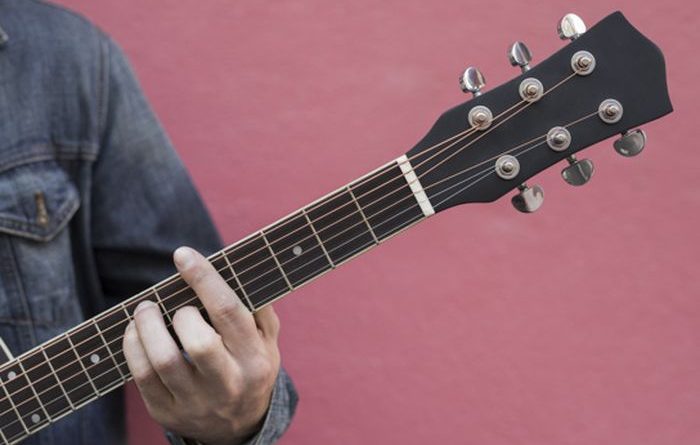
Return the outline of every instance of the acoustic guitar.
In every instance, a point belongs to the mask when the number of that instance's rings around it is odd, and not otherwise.
[[[469,100],[446,111],[416,145],[401,156],[207,258],[253,313],[425,219],[457,205],[475,202],[491,202],[514,190],[511,201],[518,211],[533,212],[541,206],[544,196],[542,188],[525,182],[535,174],[563,161],[562,179],[576,187],[587,182],[593,174],[593,162],[575,157],[580,150],[614,135],[621,135],[614,143],[615,150],[624,156],[636,156],[645,146],[646,134],[636,127],[673,111],[667,91],[664,60],[659,48],[637,30],[617,11],[602,20],[588,31],[579,17],[568,13],[557,26],[561,38],[572,41],[538,65],[532,67],[530,51],[518,41],[509,50],[510,62],[522,70],[520,75],[490,91],[483,93],[484,78],[477,69],[469,67],[460,78],[461,89],[473,95]],[[169,327],[175,310],[189,304],[204,310],[200,300],[177,273],[61,335],[13,359],[4,347],[7,361],[0,367],[0,444],[14,444],[131,380],[122,349],[123,334],[137,304],[145,299],[158,303]]]

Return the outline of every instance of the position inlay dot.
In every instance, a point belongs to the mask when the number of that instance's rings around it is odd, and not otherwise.
[[[41,416],[37,413],[33,413],[31,417],[31,421],[35,424],[37,423],[41,420]]]
[[[295,256],[298,256],[303,252],[303,248],[300,246],[298,245],[293,247],[292,252]]]
[[[7,375],[7,379],[10,380],[14,379],[17,375],[15,371],[9,371]]]
[[[100,358],[98,354],[95,353],[90,356],[90,360],[93,364],[97,364],[100,360]]]

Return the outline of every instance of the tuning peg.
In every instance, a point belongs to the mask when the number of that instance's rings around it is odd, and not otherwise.
[[[531,53],[527,46],[523,42],[517,41],[512,44],[509,50],[508,55],[510,62],[512,66],[519,66],[523,72],[527,72],[530,68],[529,64],[532,59]]]
[[[482,73],[475,67],[469,66],[459,78],[461,88],[463,92],[468,93],[466,92],[472,93],[475,97],[481,95],[481,88],[486,84],[485,79]]]
[[[565,40],[574,40],[586,32],[586,26],[582,19],[577,15],[572,13],[568,13],[560,19],[557,29],[560,39]]]
[[[525,213],[530,213],[534,212],[542,205],[544,198],[544,193],[542,188],[538,185],[533,185],[531,188],[524,183],[518,186],[519,193],[512,197],[511,201],[513,206],[519,211]]]
[[[632,157],[637,155],[644,149],[646,142],[646,135],[644,131],[640,129],[634,129],[626,132],[617,140],[614,143],[615,150],[620,154],[626,157]]]
[[[576,156],[572,155],[567,158],[569,165],[561,171],[562,178],[569,184],[575,186],[580,186],[586,184],[591,178],[594,172],[594,165],[592,161],[588,159],[577,160]]]

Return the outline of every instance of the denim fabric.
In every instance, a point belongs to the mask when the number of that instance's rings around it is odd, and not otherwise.
[[[64,9],[35,0],[0,0],[0,211],[0,335],[16,355],[67,330],[85,319],[173,273],[171,254],[178,245],[190,245],[208,254],[220,248],[220,241],[204,207],[174,150],[148,105],[123,54],[112,41],[83,18]],[[119,390],[84,407],[28,439],[25,444],[124,444],[123,394]],[[274,393],[272,408],[256,443],[268,443],[283,432],[292,416],[297,396],[287,375],[281,371]]]

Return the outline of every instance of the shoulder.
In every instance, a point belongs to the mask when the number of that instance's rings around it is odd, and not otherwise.
[[[105,34],[85,17],[62,6],[39,0],[0,0],[0,25],[8,36],[8,48],[20,49],[24,51],[41,52],[46,58],[67,62],[88,58],[94,60],[95,56],[101,52],[108,39]]]

